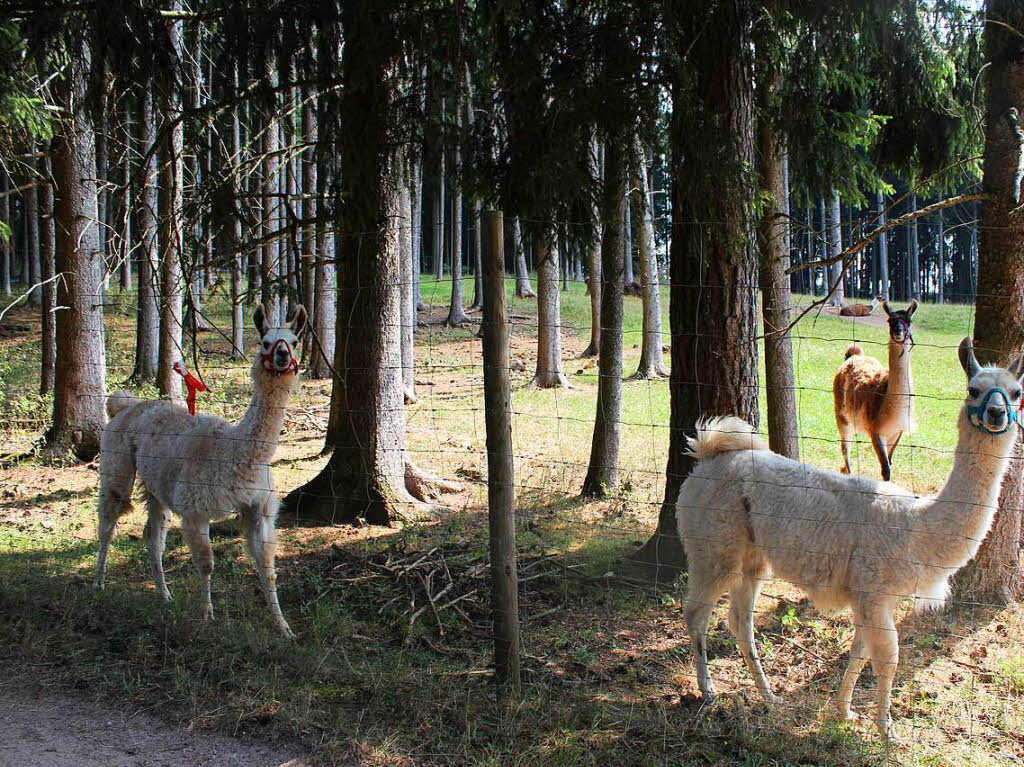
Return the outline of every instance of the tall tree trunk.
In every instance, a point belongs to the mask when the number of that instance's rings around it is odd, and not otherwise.
[[[90,52],[87,44],[80,42],[73,46],[60,91],[64,114],[69,116],[54,138],[52,163],[54,176],[56,250],[55,269],[63,278],[57,282],[56,302],[63,309],[57,313],[56,337],[61,353],[56,359],[53,422],[46,438],[52,444],[70,444],[80,459],[91,460],[98,453],[101,430],[105,422],[105,386],[106,368],[102,306],[100,294],[103,265],[96,222],[98,218],[96,181],[95,140],[90,110],[87,103]]]
[[[1003,364],[1020,351],[1021,329],[1024,324],[1024,217],[1010,213],[1021,204],[1019,168],[1024,164],[1024,96],[1024,41],[1019,32],[1024,29],[1024,6],[1014,0],[987,0],[985,35],[986,118],[984,164],[982,189],[988,196],[982,207],[978,261],[978,278],[974,335],[976,348],[982,352],[982,361]],[[996,599],[1012,602],[1024,595],[1024,571],[1021,567],[1021,517],[1024,504],[1024,449],[1018,440],[1013,459],[1003,481],[998,510],[991,530],[974,559],[955,578],[955,590],[963,598],[975,602]]]
[[[137,181],[135,215],[136,248],[139,254],[137,274],[138,284],[138,308],[134,380],[139,381],[155,380],[157,374],[160,331],[159,291],[158,276],[160,272],[156,214],[158,203],[157,158],[156,144],[157,138],[152,96],[149,88],[143,88],[140,93],[139,150],[142,163],[136,172]]]
[[[538,306],[538,350],[535,376],[530,384],[539,388],[570,387],[562,368],[561,350],[560,295],[558,280],[559,258],[554,227],[550,224],[538,224],[531,234],[531,241],[536,243],[537,252]]]
[[[941,209],[937,214],[936,222],[937,228],[936,238],[937,248],[937,282],[936,295],[937,301],[940,305],[945,302],[945,284],[946,264],[944,214]]]
[[[270,239],[273,232],[277,229],[279,204],[279,172],[277,152],[279,131],[276,116],[276,104],[272,100],[264,104],[261,141],[262,195],[261,237],[264,241],[260,249],[260,298],[267,316],[267,323],[271,326],[279,325],[278,310],[278,275],[280,267],[280,242],[278,238]],[[273,88],[277,83],[276,71],[273,62],[268,62],[265,75]]]
[[[413,276],[415,296],[414,305],[414,327],[418,322],[418,312],[425,307],[422,302],[421,289],[421,277],[424,253],[423,200],[424,191],[423,184],[423,159],[421,154],[417,153],[413,162],[413,226],[414,242],[413,265]]]
[[[515,253],[516,286],[515,297],[520,298],[531,298],[537,295],[531,288],[519,218],[515,217],[513,224],[513,241]]]
[[[320,379],[330,378],[332,374],[331,367],[335,356],[336,304],[337,285],[335,279],[335,242],[333,233],[329,234],[326,221],[318,221],[315,230],[315,251],[317,255],[315,270],[315,311],[313,325],[316,336],[315,350],[307,372],[311,378]],[[316,127],[316,211],[322,216],[326,214],[326,201],[331,163],[329,152],[330,144],[320,132],[320,125],[328,120],[328,94],[321,93],[318,97],[318,119]]]
[[[469,317],[465,314],[461,283],[463,250],[462,221],[463,202],[462,185],[455,175],[461,170],[461,150],[457,141],[453,149],[451,196],[451,226],[450,230],[451,252],[451,291],[449,311],[445,324],[449,326],[457,326],[470,322]],[[456,131],[461,130],[461,110],[456,106]]]
[[[841,207],[839,193],[833,189],[829,203],[827,214],[826,236],[828,247],[828,257],[835,258],[842,252]],[[828,288],[835,286],[830,302],[832,306],[841,307],[845,305],[844,272],[844,266],[843,262],[837,262],[830,268],[829,283]]]
[[[635,282],[633,266],[632,243],[632,227],[631,214],[629,202],[629,186],[627,180],[623,185],[623,194],[621,202],[623,208],[622,217],[623,222],[622,230],[624,267],[624,283],[631,284]]]
[[[0,166],[0,223],[9,228],[9,237],[0,237],[0,295],[8,297],[11,293],[11,280],[12,244],[14,237],[12,222],[10,200],[10,180],[6,169]]]
[[[663,360],[659,273],[653,241],[653,225],[648,182],[644,152],[637,136],[633,145],[632,170],[633,176],[631,185],[636,187],[637,193],[633,195],[637,222],[642,289],[643,314],[643,334],[639,366],[632,379],[664,378],[669,374]]]
[[[38,197],[36,184],[38,180],[37,163],[33,158],[29,163],[31,173],[28,180],[32,186],[26,190],[23,198],[24,202],[24,223],[26,230],[26,242],[27,246],[26,259],[28,268],[27,279],[27,284],[29,288],[29,303],[34,307],[40,307],[42,299],[41,280],[40,251],[38,221]]]
[[[786,156],[770,119],[760,119],[757,128],[757,137],[764,205],[760,223],[759,240],[761,255],[762,313],[765,355],[767,423],[770,448],[775,452],[799,461],[799,428],[795,398],[794,363],[792,345],[789,329],[791,297],[790,282],[786,273],[790,261],[786,238],[788,220],[786,208],[785,170]],[[771,90],[776,92],[781,83],[777,80],[771,84]]]
[[[590,342],[580,357],[590,357],[598,355],[600,346],[601,334],[602,270],[601,245],[602,236],[600,210],[596,199],[591,208],[590,231],[587,239],[588,285],[591,307],[591,331]],[[588,167],[591,177],[596,180],[600,178],[599,148],[595,132],[590,142],[588,152]]]
[[[445,158],[446,152],[443,139],[439,142],[438,153],[438,161],[439,165],[437,185],[435,189],[434,222],[434,279],[439,282],[443,277],[445,249],[445,203],[446,199],[445,190]],[[441,123],[444,123],[445,116],[444,95],[439,94]]]
[[[398,217],[401,160],[390,117],[394,107],[401,42],[390,16],[390,3],[363,0],[342,6],[344,40],[342,115],[361,115],[359,120],[342,120],[339,139],[341,189],[337,349],[327,442],[335,448],[322,473],[287,496],[284,515],[338,523],[358,518],[387,525],[395,508],[413,501],[411,493],[424,497],[432,480],[414,467],[407,453],[401,370]]]
[[[178,119],[182,105],[181,92],[173,77],[168,77],[162,87],[163,133],[160,151],[159,242],[160,252],[160,323],[157,383],[160,394],[173,400],[181,400],[181,379],[173,370],[173,363],[182,357],[182,319],[183,201],[183,125]],[[182,58],[182,20],[166,19],[164,23],[167,39],[165,43],[168,52],[174,62],[180,63]],[[180,0],[170,3],[170,11],[181,11]]]
[[[316,203],[316,159],[314,149],[316,141],[316,128],[313,102],[307,88],[302,88],[302,140],[306,147],[301,156],[302,180],[302,189],[301,216],[306,223],[302,226],[301,267],[302,300],[311,318],[316,316],[315,266],[318,258],[315,218],[317,210]],[[303,340],[304,358],[309,361],[315,347],[312,333],[307,333]]]
[[[131,248],[132,208],[130,191],[132,187],[132,162],[131,158],[133,139],[131,110],[129,101],[125,100],[122,113],[122,128],[124,140],[119,162],[121,191],[118,206],[119,214],[116,229],[119,243],[120,271],[119,291],[124,292],[131,290],[133,282],[133,270],[132,263],[135,251]]]
[[[920,249],[919,240],[918,221],[915,217],[910,224],[910,250],[908,256],[908,299],[913,298],[920,300],[921,296],[920,267]],[[918,208],[917,194],[911,194],[910,211],[915,213]]]
[[[888,252],[888,235],[884,234],[878,238],[877,243],[881,288],[881,295],[884,300],[890,300],[890,278]],[[878,227],[884,226],[886,222],[886,205],[883,193],[879,190],[876,194],[876,206],[878,215],[877,222]]]
[[[54,280],[56,269],[55,259],[54,206],[54,196],[52,175],[50,163],[50,145],[44,145],[40,167],[42,185],[39,190],[39,230],[42,289],[41,314],[41,376],[40,393],[45,394],[53,391],[55,382],[56,356],[56,286]]]
[[[414,259],[411,222],[412,212],[412,203],[408,179],[403,176],[399,183],[399,204],[400,216],[399,220],[400,266],[400,317],[401,327],[400,334],[402,379],[406,404],[418,401],[415,394],[414,348],[415,310],[415,291],[413,283],[413,263]]]
[[[243,227],[239,203],[238,173],[234,170],[241,167],[242,155],[241,127],[239,117],[239,107],[235,106],[231,111],[230,118],[230,177],[224,191],[230,195],[229,207],[226,213],[230,222],[231,284],[230,295],[232,310],[232,359],[244,356],[244,305],[243,286],[244,266],[242,248]],[[240,69],[237,63],[233,68],[231,86],[236,92],[240,92],[242,87]]]
[[[756,296],[757,264],[754,232],[750,229],[754,213],[753,188],[746,174],[754,164],[753,85],[749,62],[748,28],[751,11],[750,0],[736,0],[726,5],[707,0],[669,20],[670,43],[690,51],[687,68],[673,71],[671,141],[674,229],[671,242],[670,324],[671,328],[670,433],[665,494],[656,532],[633,558],[649,567],[658,579],[674,577],[686,563],[675,520],[675,506],[682,482],[692,469],[693,461],[685,452],[686,435],[693,433],[698,418],[732,413],[758,425],[758,401]]]
[[[481,214],[481,206],[479,201],[476,197],[470,199],[470,225],[473,235],[474,297],[470,309],[483,309],[484,301],[482,249]],[[468,61],[465,66],[466,90],[466,100],[465,104],[467,123],[471,134],[474,124],[473,93],[471,76]]]
[[[583,484],[582,496],[594,498],[604,497],[617,486],[621,426],[622,382],[623,265],[622,240],[624,222],[621,196],[627,179],[627,136],[614,136],[606,142],[605,170],[601,207],[602,229],[601,254],[604,279],[601,285],[601,322],[603,329],[598,364],[597,408],[588,471]]]

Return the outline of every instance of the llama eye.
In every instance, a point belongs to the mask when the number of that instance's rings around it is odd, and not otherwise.
[[[973,387],[968,387],[968,395],[972,398],[977,398],[981,392],[977,388]]]
[[[263,342],[263,346],[265,349],[269,349],[270,347],[270,343],[268,342]]]
[[[1020,396],[1021,392],[1020,390],[1013,390],[1010,394],[1012,400],[1016,401]]]

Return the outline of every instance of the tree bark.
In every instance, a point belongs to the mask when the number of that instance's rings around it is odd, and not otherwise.
[[[624,272],[624,279],[627,284],[631,284],[635,282],[633,266],[632,247],[632,234],[631,229],[632,225],[629,201],[630,200],[628,178],[623,185],[623,195],[621,201],[623,207],[622,216],[623,223],[622,228],[623,252],[624,263],[625,267]]]
[[[921,296],[921,291],[919,269],[919,249],[918,222],[915,217],[910,223],[908,234],[908,261],[907,265],[908,271],[908,300],[912,298],[920,300]],[[918,206],[917,195],[911,193],[910,206],[910,212],[916,212]]]
[[[38,175],[36,171],[36,162],[34,158],[28,162],[32,172],[28,180],[33,186],[26,190],[23,198],[24,206],[24,219],[26,230],[26,242],[27,248],[26,259],[28,268],[27,275],[27,285],[30,289],[28,299],[31,306],[39,308],[42,300],[41,277],[39,232],[38,225],[38,202],[37,187],[33,185],[38,181]]]
[[[317,312],[315,282],[316,263],[318,258],[315,217],[317,212],[316,198],[317,182],[316,158],[314,148],[316,144],[316,124],[314,112],[314,104],[310,96],[308,88],[303,87],[301,100],[302,122],[302,139],[307,148],[303,151],[301,160],[302,176],[302,189],[301,216],[307,222],[302,226],[301,252],[302,300],[310,317],[315,318]],[[310,360],[315,348],[315,342],[312,333],[307,333],[303,339],[304,359]]]
[[[833,189],[826,214],[826,221],[827,257],[832,258],[843,252],[842,239],[840,198],[837,191]],[[842,262],[837,262],[829,268],[828,287],[835,286],[830,302],[832,306],[841,307],[845,305],[844,271]]]
[[[398,224],[401,163],[393,122],[398,66],[402,48],[390,3],[366,0],[343,5],[344,54],[341,114],[361,116],[359,120],[341,120],[339,139],[340,168],[338,301],[335,367],[327,441],[334,451],[324,470],[308,483],[292,492],[285,500],[283,515],[332,523],[362,519],[375,524],[387,524],[399,506],[413,502],[413,494],[423,498],[436,483],[412,464],[406,449],[400,341],[400,270]]]
[[[130,247],[131,237],[132,210],[130,189],[132,188],[132,162],[131,158],[133,138],[130,104],[126,101],[123,107],[123,124],[124,140],[119,158],[120,180],[121,192],[118,196],[118,220],[115,224],[118,241],[118,250],[120,265],[120,281],[119,288],[122,293],[131,290],[134,278],[132,263],[135,251]]]
[[[411,220],[412,208],[410,189],[407,178],[403,177],[399,183],[400,237],[400,317],[401,327],[400,334],[402,379],[406,403],[415,402],[414,338],[415,320],[415,291],[413,283],[413,253]]]
[[[14,237],[11,215],[9,188],[10,184],[9,176],[5,168],[0,168],[0,223],[8,227],[9,237],[0,237],[0,295],[7,296],[11,295],[11,274],[12,244]]]
[[[515,298],[532,298],[537,296],[531,286],[527,267],[522,235],[519,218],[515,217],[513,223],[513,241],[515,252],[515,259],[516,281]]]
[[[105,422],[105,382],[106,368],[101,291],[103,267],[99,235],[96,225],[98,218],[96,180],[95,135],[87,100],[90,53],[87,43],[79,42],[73,46],[60,91],[64,114],[69,116],[56,135],[53,142],[54,206],[56,241],[55,269],[63,278],[57,282],[56,302],[62,309],[56,319],[56,339],[62,353],[56,358],[53,421],[46,440],[52,444],[69,444],[80,459],[91,460],[98,453],[101,430]]]
[[[580,356],[585,357],[597,356],[600,348],[601,332],[602,270],[601,247],[602,236],[600,218],[600,210],[596,199],[591,207],[590,231],[587,239],[588,285],[591,307],[591,335],[589,344]],[[592,178],[599,179],[599,148],[595,132],[588,147],[588,168]]]
[[[278,275],[280,267],[280,243],[278,238],[269,239],[277,228],[279,204],[278,195],[279,190],[278,127],[275,113],[276,105],[271,101],[264,105],[261,141],[262,199],[261,237],[265,240],[260,249],[260,298],[266,312],[268,326],[279,325],[278,312]],[[268,62],[265,75],[271,87],[275,87],[277,83],[276,71],[272,62]]]
[[[749,0],[721,4],[707,0],[668,22],[669,44],[689,52],[686,68],[672,71],[673,116],[670,136],[672,161],[673,228],[671,258],[670,328],[671,332],[670,433],[665,495],[655,534],[632,558],[658,580],[674,577],[686,564],[675,520],[675,506],[681,485],[694,463],[685,453],[686,435],[693,433],[698,418],[732,413],[758,425],[758,403],[756,293],[757,276],[756,239],[751,227],[754,213],[753,185],[747,173],[754,166],[753,85],[749,62],[748,26],[752,11]]]
[[[631,186],[636,187],[636,193],[632,195],[636,209],[643,309],[643,335],[638,369],[631,378],[635,380],[667,377],[669,372],[664,363],[660,300],[660,280],[653,239],[653,225],[645,157],[638,137],[636,137],[632,149],[633,180]]]
[[[1024,216],[1010,214],[1021,202],[1016,174],[1024,153],[1024,132],[1017,116],[1024,115],[1024,41],[1019,34],[1024,27],[1024,6],[1014,0],[987,0],[985,31],[986,122],[982,190],[990,196],[982,205],[978,259],[977,291],[974,336],[981,363],[1005,364],[1020,351],[1021,329],[1024,324]],[[1024,456],[1020,442],[1003,482],[998,510],[992,529],[973,560],[954,579],[955,593],[967,601],[1014,601],[1024,596],[1024,578],[1020,558],[1022,507],[1024,503]]]
[[[601,284],[601,323],[603,330],[598,361],[598,383],[596,415],[588,471],[583,484],[582,496],[593,498],[604,498],[617,486],[621,426],[622,382],[623,271],[622,244],[624,224],[621,195],[627,180],[626,148],[628,136],[615,136],[606,141],[605,170],[601,207],[602,229],[601,252],[603,280]]]
[[[461,279],[462,275],[463,242],[462,229],[463,196],[460,182],[455,178],[455,174],[461,170],[461,151],[457,141],[453,149],[451,196],[451,226],[450,231],[451,253],[451,291],[449,311],[445,325],[452,327],[462,325],[470,321],[464,310]],[[461,110],[456,107],[456,131],[461,129]]]
[[[160,324],[157,381],[158,388],[162,396],[175,400],[181,400],[181,379],[173,370],[173,364],[182,357],[182,314],[183,206],[183,125],[178,119],[182,106],[182,99],[178,83],[170,76],[162,87],[163,135],[160,152],[159,241],[160,253]],[[164,19],[167,38],[165,44],[173,61],[180,63],[182,58],[182,20]],[[180,0],[170,3],[170,10],[181,10]]]
[[[539,224],[531,235],[537,246],[538,310],[538,350],[535,376],[530,385],[540,388],[570,387],[562,368],[561,349],[560,300],[558,263],[559,259],[554,228],[551,224]]]
[[[887,234],[883,234],[877,239],[877,244],[882,298],[887,301],[890,299],[890,279]],[[879,190],[876,194],[876,206],[878,214],[877,226],[881,227],[886,224],[886,207],[883,193]]]
[[[41,336],[41,376],[40,393],[45,394],[53,391],[55,383],[56,355],[56,286],[54,280],[56,272],[55,256],[54,209],[54,197],[50,159],[50,145],[44,145],[40,166],[42,185],[39,190],[39,225],[41,276],[43,280],[41,310],[42,331]]]
[[[945,242],[944,212],[940,210],[937,215],[936,223],[937,227],[936,239],[937,247],[937,289],[936,297],[939,304],[945,303],[945,281],[946,265]]]
[[[764,204],[760,225],[759,238],[761,261],[762,312],[765,355],[767,421],[769,445],[774,452],[799,461],[799,428],[795,398],[794,365],[791,337],[789,332],[791,299],[789,278],[786,272],[790,261],[786,238],[788,219],[786,215],[785,165],[786,159],[774,127],[767,118],[758,122],[757,136]]]
[[[156,215],[158,204],[156,133],[153,109],[153,99],[147,87],[140,95],[139,132],[139,147],[142,163],[136,172],[137,182],[135,212],[135,226],[136,248],[139,254],[137,274],[138,286],[138,306],[134,381],[154,381],[157,375],[160,332],[159,291],[159,258]]]

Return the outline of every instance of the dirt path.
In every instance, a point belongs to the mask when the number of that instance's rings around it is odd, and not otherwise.
[[[113,710],[83,696],[64,695],[38,690],[16,680],[0,682],[0,767],[159,767],[309,767],[301,748],[233,738],[209,733],[182,732],[145,713]]]

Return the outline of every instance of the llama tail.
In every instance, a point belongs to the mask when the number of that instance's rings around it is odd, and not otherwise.
[[[129,407],[142,401],[129,392],[122,390],[113,393],[108,396],[106,403],[106,410],[109,418],[113,418],[119,413]]]
[[[858,355],[863,355],[863,350],[859,345],[855,344],[851,344],[848,348],[845,354],[845,359],[848,359],[853,356]]]
[[[696,435],[688,440],[687,454],[699,461],[708,459],[726,452],[751,450],[760,451],[769,449],[753,427],[745,421],[735,416],[706,418],[698,421]]]

